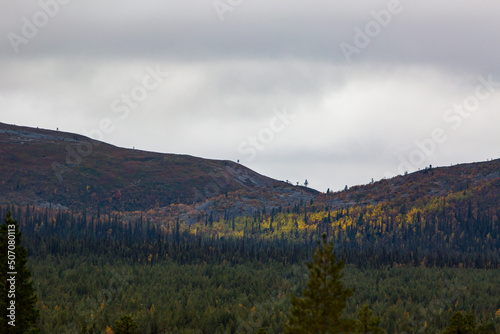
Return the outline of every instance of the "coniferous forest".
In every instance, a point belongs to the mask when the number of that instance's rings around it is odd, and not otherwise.
[[[123,316],[130,316],[139,333],[251,333],[257,332],[282,333],[289,320],[292,295],[300,296],[307,284],[308,272],[305,263],[310,261],[322,233],[332,243],[335,255],[346,262],[342,282],[354,293],[346,300],[345,315],[358,320],[365,305],[379,318],[379,327],[388,333],[434,333],[446,330],[456,312],[471,316],[484,333],[500,329],[500,286],[498,279],[500,238],[499,211],[494,202],[477,201],[466,190],[409,207],[400,204],[355,205],[335,209],[313,200],[275,208],[256,210],[253,215],[233,217],[221,210],[217,216],[198,214],[196,222],[188,224],[177,216],[159,224],[153,212],[137,214],[133,219],[119,212],[81,211],[77,212],[31,206],[1,206],[0,213],[4,217],[9,210],[20,223],[38,298],[37,307],[40,312],[39,326],[43,333],[98,333],[115,331]],[[218,199],[221,206],[227,196]]]

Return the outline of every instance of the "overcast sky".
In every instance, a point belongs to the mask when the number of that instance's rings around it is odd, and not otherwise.
[[[361,184],[425,167],[479,161],[500,157],[500,19],[500,1],[361,1],[231,0],[179,1],[69,0],[14,1],[0,0],[0,122],[74,132],[91,136],[118,146],[168,153],[188,154],[213,159],[236,160],[260,173],[277,179],[303,183],[307,178],[311,187],[323,191]]]

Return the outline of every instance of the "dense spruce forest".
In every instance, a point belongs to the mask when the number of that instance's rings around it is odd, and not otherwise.
[[[373,205],[356,205],[333,210],[324,200],[317,205],[313,200],[283,207],[258,210],[251,216],[241,216],[230,218],[223,210],[214,219],[214,213],[197,215],[196,222],[189,224],[177,217],[171,217],[162,222],[153,211],[134,217],[118,212],[105,213],[85,211],[81,213],[70,211],[40,209],[33,206],[0,208],[0,214],[5,214],[9,210],[20,220],[24,235],[31,240],[28,244],[39,256],[72,254],[83,255],[92,252],[140,261],[153,261],[167,257],[183,263],[192,263],[197,261],[218,262],[226,260],[232,263],[239,263],[254,259],[261,261],[271,260],[285,263],[299,263],[309,257],[318,237],[324,232],[336,246],[336,252],[349,263],[376,268],[395,264],[445,267],[500,268],[500,212],[497,201],[483,201],[477,193],[464,190],[410,204],[389,201]],[[487,197],[498,188],[490,186],[482,198]],[[221,196],[219,205],[224,209],[223,199],[227,196]]]
[[[500,285],[498,281],[500,237],[499,208],[491,186],[482,188],[482,193],[465,189],[444,195],[413,202],[387,201],[376,204],[361,204],[336,208],[328,204],[329,195],[276,208],[255,210],[254,214],[232,217],[224,208],[233,195],[223,195],[214,202],[220,208],[208,214],[198,213],[194,222],[188,224],[178,215],[161,221],[159,211],[129,214],[96,210],[75,211],[27,206],[0,206],[0,215],[10,211],[20,223],[24,241],[30,255],[30,267],[39,296],[38,306],[41,311],[40,327],[45,333],[63,332],[72,333],[85,328],[98,333],[112,330],[116,321],[129,313],[137,323],[140,333],[252,333],[263,327],[268,333],[283,333],[290,306],[291,293],[300,295],[308,275],[304,263],[309,260],[321,234],[325,233],[334,244],[337,256],[346,260],[345,285],[356,289],[345,312],[355,318],[362,305],[369,305],[381,319],[381,327],[389,333],[433,333],[445,330],[454,311],[472,312],[479,323],[493,323],[500,329]],[[183,205],[172,205],[170,213],[186,210]]]

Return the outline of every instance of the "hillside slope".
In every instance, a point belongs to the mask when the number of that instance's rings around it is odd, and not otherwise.
[[[427,168],[404,176],[398,176],[390,179],[386,179],[370,184],[352,187],[348,190],[330,194],[326,197],[329,203],[335,206],[356,205],[366,205],[387,202],[391,202],[395,204],[411,206],[416,202],[425,202],[434,197],[444,197],[453,193],[462,192],[471,192],[479,196],[480,193],[487,193],[491,195],[481,197],[481,201],[486,205],[498,204],[500,193],[500,158],[492,161],[462,164],[446,167]]]
[[[229,161],[208,160],[187,155],[164,154],[120,148],[79,135],[69,133],[9,125],[0,123],[0,204],[32,204],[79,209],[94,207],[109,210],[146,210],[175,203],[191,204],[195,202],[201,202],[209,198],[230,192],[266,188],[292,188],[287,184],[261,175],[239,164]]]

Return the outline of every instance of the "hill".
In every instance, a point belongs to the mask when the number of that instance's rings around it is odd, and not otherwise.
[[[489,196],[482,196],[481,201],[488,205],[498,204],[500,192],[500,158],[492,161],[462,164],[446,167],[431,167],[409,174],[388,179],[384,179],[370,184],[351,187],[349,190],[329,194],[329,202],[333,205],[338,202],[342,205],[362,205],[375,204],[383,202],[392,202],[402,205],[410,206],[417,202],[427,201],[434,197],[440,197],[459,192],[469,193],[488,192]]]
[[[311,192],[261,175],[239,164],[229,161],[209,160],[186,155],[165,154],[120,148],[76,134],[17,126],[0,123],[0,204],[30,204],[78,210],[89,208],[99,208],[103,210],[146,210],[166,206],[175,203],[191,204],[204,201],[209,198],[235,191],[251,191],[257,189],[288,189],[299,195]]]
[[[59,243],[58,249],[73,253],[76,239],[81,238],[85,245],[94,242],[92,249],[111,247],[101,242],[126,243],[126,249],[145,246],[137,241],[151,243],[150,247],[160,247],[155,252],[164,256],[206,260],[221,259],[252,258],[255,254],[285,262],[302,260],[314,246],[319,235],[325,232],[347,260],[362,265],[368,261],[373,265],[398,263],[454,266],[499,267],[500,256],[500,160],[433,168],[336,192],[323,193],[270,179],[234,162],[209,160],[183,155],[162,154],[120,148],[73,134],[1,124],[0,129],[0,151],[2,171],[0,179],[0,215],[10,210],[22,220],[25,236],[36,238],[43,235],[48,248]],[[168,250],[163,248],[163,241],[170,245]]]

